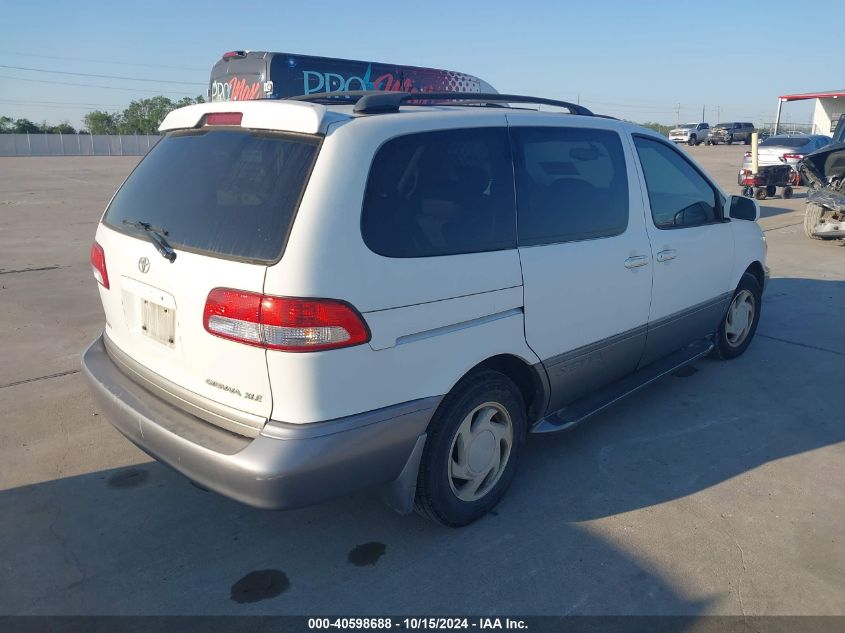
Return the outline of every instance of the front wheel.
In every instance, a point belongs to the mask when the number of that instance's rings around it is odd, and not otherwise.
[[[431,421],[418,475],[415,509],[421,514],[443,525],[455,527],[467,525],[484,516],[500,501],[514,477],[527,426],[525,407],[520,391],[508,377],[496,371],[484,370],[464,379],[446,396]]]
[[[728,145],[732,145],[733,141],[733,136],[728,136],[726,142]]]
[[[804,224],[803,224],[805,235],[812,239],[824,239],[814,233],[815,228],[820,224],[827,211],[826,208],[814,203],[807,203],[805,211]]]
[[[743,354],[755,335],[760,316],[762,289],[755,276],[746,272],[742,277],[733,295],[731,302],[715,336],[714,356],[724,360],[730,360]]]
[[[689,146],[695,146],[697,143],[697,139],[695,135],[691,135],[689,138],[688,142]]]

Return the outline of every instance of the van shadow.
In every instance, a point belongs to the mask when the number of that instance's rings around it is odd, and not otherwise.
[[[775,278],[768,288],[758,337],[743,357],[730,363],[702,360],[691,370],[667,378],[567,434],[532,438],[525,450],[523,466],[508,495],[493,514],[462,530],[441,529],[415,516],[393,515],[373,495],[361,494],[310,508],[282,513],[253,510],[190,485],[184,478],[155,462],[50,481],[0,492],[0,546],[4,563],[0,568],[0,614],[449,614],[632,614],[699,615],[733,599],[726,585],[709,587],[707,595],[692,600],[668,565],[655,564],[659,551],[642,552],[636,528],[626,539],[627,524],[681,536],[697,550],[732,547],[730,535],[692,530],[687,509],[676,510],[671,524],[652,525],[647,514],[663,504],[701,494],[765,464],[845,440],[839,404],[821,398],[808,405],[806,394],[843,362],[845,349],[810,337],[831,327],[845,310],[845,283]],[[719,523],[719,504],[705,503],[696,508],[695,521]],[[666,547],[679,546],[669,535]],[[806,324],[800,333],[792,325]]]

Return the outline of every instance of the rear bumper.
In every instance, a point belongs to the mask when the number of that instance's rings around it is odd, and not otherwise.
[[[257,438],[246,438],[213,426],[156,397],[125,375],[109,357],[101,335],[82,355],[82,369],[98,406],[107,419],[127,438],[147,453],[203,486],[247,505],[270,509],[281,509],[305,506],[347,493],[392,482],[404,474],[440,398],[425,398],[353,416],[312,424],[291,424],[269,421]]]

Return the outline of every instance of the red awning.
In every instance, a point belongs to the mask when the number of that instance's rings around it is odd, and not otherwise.
[[[845,97],[845,91],[830,91],[826,92],[820,92],[797,94],[782,95],[778,98],[782,101],[792,101],[812,99],[823,98],[840,98]]]

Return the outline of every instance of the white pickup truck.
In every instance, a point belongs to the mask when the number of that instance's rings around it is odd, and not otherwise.
[[[669,140],[677,143],[682,142],[691,145],[698,145],[706,141],[709,135],[710,127],[708,123],[691,123],[681,124],[669,132]]]

